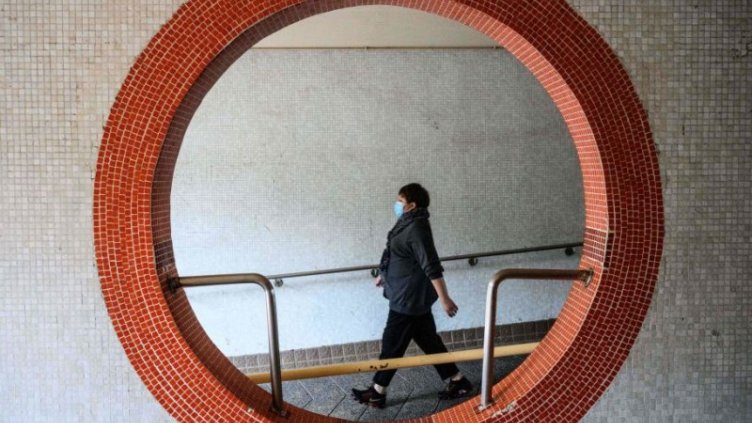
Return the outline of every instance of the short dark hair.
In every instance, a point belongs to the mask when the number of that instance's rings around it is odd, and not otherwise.
[[[414,202],[418,208],[427,208],[430,203],[430,197],[428,191],[418,183],[411,183],[404,186],[399,190],[398,195],[403,196],[408,203]]]

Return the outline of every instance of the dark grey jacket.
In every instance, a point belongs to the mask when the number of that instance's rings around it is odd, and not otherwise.
[[[396,312],[409,315],[421,315],[430,311],[432,304],[439,298],[430,280],[441,278],[443,270],[434,245],[432,233],[428,217],[416,217],[410,224],[392,238],[389,248],[390,257],[384,283],[384,295],[389,301],[390,309]]]

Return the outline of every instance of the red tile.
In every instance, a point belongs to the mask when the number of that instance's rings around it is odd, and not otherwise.
[[[296,5],[285,1],[251,2],[193,0],[183,4],[138,57],[117,96],[105,128],[97,164],[94,198],[96,255],[102,289],[113,325],[134,368],[163,407],[180,421],[219,421],[274,420],[268,412],[269,396],[244,378],[209,340],[194,315],[184,293],[169,293],[166,278],[176,276],[169,224],[169,188],[182,137],[198,104],[222,73],[251,45],[279,28],[309,16],[342,7],[366,4],[391,4],[414,8],[455,19],[491,36],[531,70],[560,109],[580,156],[585,191],[586,227],[582,266],[596,268],[597,274],[589,288],[574,286],[557,322],[539,348],[519,368],[494,388],[497,405],[479,415],[489,416],[516,400],[515,410],[499,416],[498,421],[577,421],[586,413],[621,367],[647,313],[657,276],[664,234],[660,174],[647,116],[615,52],[562,0],[542,2],[532,0],[459,2],[427,0],[412,2],[311,1]],[[475,399],[433,416],[433,421],[476,421]],[[289,421],[324,421],[329,419],[296,409]],[[249,404],[260,412],[251,416],[245,412]]]

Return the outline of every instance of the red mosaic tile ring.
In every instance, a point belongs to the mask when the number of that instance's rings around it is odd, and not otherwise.
[[[225,69],[253,43],[279,29],[304,18],[343,7],[384,4],[407,7],[447,17],[488,35],[518,58],[538,79],[562,113],[576,146],[583,174],[586,217],[586,229],[581,267],[593,267],[597,273],[589,287],[574,286],[554,327],[533,354],[514,372],[493,388],[495,406],[478,413],[475,399],[418,421],[558,421],[578,421],[604,392],[624,362],[644,320],[656,283],[663,242],[663,208],[658,162],[646,115],[624,68],[603,39],[562,0],[470,1],[419,0],[413,1],[322,0],[301,2],[282,1],[192,0],[185,3],[151,41],[131,69],[115,101],[105,129],[97,165],[94,196],[94,226],[97,262],[105,301],[116,332],[133,367],[157,400],[179,421],[272,421],[280,418],[269,411],[272,398],[237,371],[205,335],[183,292],[171,293],[165,281],[176,274],[171,241],[169,214],[170,184],[183,134],[199,102]],[[288,405],[290,421],[311,422],[332,420]]]

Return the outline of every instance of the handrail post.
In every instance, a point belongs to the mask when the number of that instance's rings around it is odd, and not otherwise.
[[[593,275],[593,269],[582,270],[560,269],[505,269],[497,272],[488,284],[487,292],[484,335],[484,352],[482,365],[481,400],[479,408],[483,410],[492,404],[491,389],[493,385],[493,364],[494,358],[493,354],[496,329],[497,297],[499,285],[507,279],[543,279],[566,280],[578,279],[583,281],[586,287]]]
[[[493,365],[494,357],[492,352],[495,345],[494,341],[496,332],[495,319],[497,311],[497,306],[496,301],[499,284],[492,280],[488,286],[486,300],[486,307],[484,333],[484,351],[482,365],[481,398],[481,403],[480,408],[484,409],[491,404],[491,387],[493,383]]]
[[[270,367],[272,394],[272,410],[282,416],[287,414],[284,408],[280,359],[278,330],[277,321],[276,303],[273,285],[268,278],[260,274],[251,273],[247,274],[220,275],[210,276],[195,276],[179,278],[178,286],[184,287],[189,286],[201,286],[227,284],[235,284],[252,283],[260,286],[265,292],[266,296],[267,318],[269,345]]]
[[[283,399],[280,357],[276,305],[274,290],[273,286],[268,279],[264,278],[265,282],[261,285],[264,289],[266,293],[267,305],[267,315],[268,335],[270,347],[270,366],[272,393],[272,406],[274,411],[283,416],[286,415]]]

